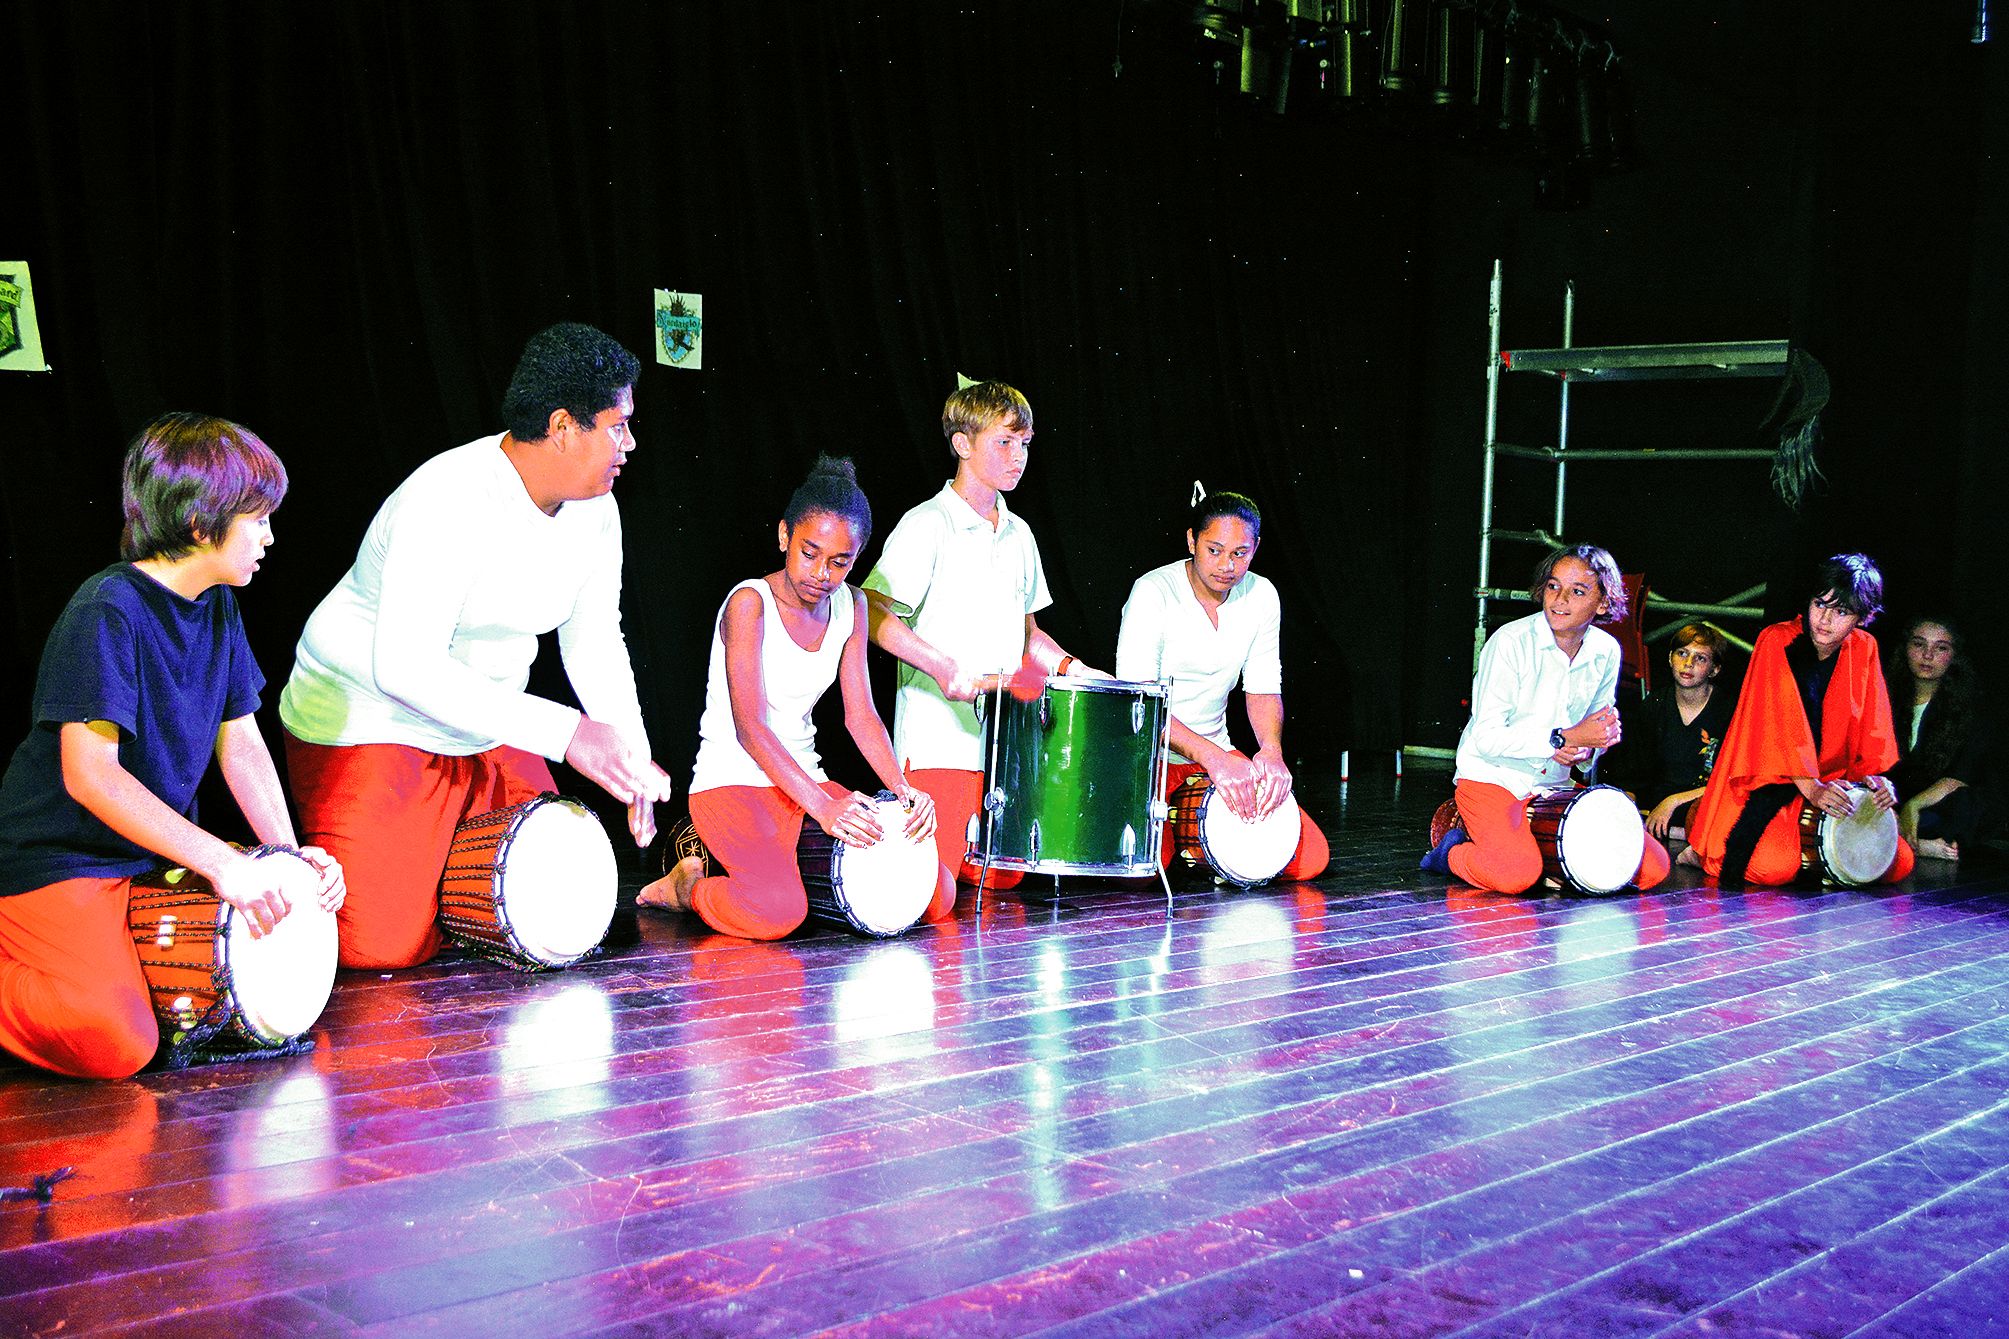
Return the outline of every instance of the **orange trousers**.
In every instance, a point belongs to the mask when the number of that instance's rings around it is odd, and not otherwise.
[[[299,812],[302,841],[328,850],[343,866],[348,892],[338,915],[341,966],[353,968],[402,968],[424,963],[436,955],[443,941],[437,925],[439,887],[456,826],[466,818],[523,802],[556,787],[549,766],[543,758],[505,745],[468,756],[448,756],[395,744],[328,746],[302,741],[289,733],[284,736],[292,792]]]
[[[796,847],[806,815],[779,787],[727,786],[696,792],[689,796],[690,815],[706,848],[728,873],[704,877],[694,887],[691,906],[713,931],[750,940],[774,940],[788,935],[804,921],[809,910]],[[936,889],[923,919],[937,921],[953,916],[956,883],[946,867],[938,865]],[[832,796],[848,795],[851,788],[826,780],[821,788]]]
[[[1324,834],[1300,806],[1300,830],[1298,843],[1290,860],[1275,877],[1277,881],[1301,881],[1315,879],[1327,869],[1330,859],[1329,844]],[[1191,776],[1205,773],[1205,768],[1196,763],[1168,762],[1166,799]],[[1170,870],[1176,852],[1172,822],[1168,819],[1164,830],[1163,863]]]
[[[123,1078],[134,1074],[153,1058],[161,1036],[127,920],[131,879],[90,877],[65,880],[19,895],[0,898],[0,1046],[31,1063],[62,1074],[87,1078]]]
[[[1796,798],[1784,806],[1762,830],[1746,869],[1744,881],[1747,885],[1773,887],[1790,883],[1799,877],[1802,867],[1802,847],[1799,821],[1805,802]],[[1913,872],[1916,858],[1914,848],[1900,837],[1893,863],[1878,881],[1887,883],[1901,881]],[[1720,875],[1722,860],[1719,856],[1704,859],[1704,872],[1713,877]]]
[[[1470,840],[1450,848],[1449,860],[1454,876],[1473,887],[1506,893],[1522,893],[1535,885],[1542,876],[1542,856],[1526,815],[1527,800],[1491,783],[1459,780],[1455,791],[1459,816]],[[1633,886],[1642,891],[1658,886],[1667,877],[1671,864],[1666,848],[1649,833],[1644,836],[1644,848]]]
[[[935,803],[937,820],[935,839],[939,856],[944,866],[954,871],[959,882],[975,885],[980,872],[980,864],[964,859],[969,846],[967,835],[969,821],[978,811],[983,791],[983,776],[981,772],[952,769],[909,769],[905,771],[911,785],[929,794]],[[1023,871],[999,869],[993,866],[986,881],[987,888],[1003,890],[1017,886],[1023,878]]]

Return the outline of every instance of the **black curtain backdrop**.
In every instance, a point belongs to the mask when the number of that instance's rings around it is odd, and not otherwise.
[[[20,730],[40,642],[73,587],[116,555],[119,454],[134,429],[169,407],[225,414],[260,431],[292,471],[272,559],[242,601],[275,700],[301,622],[345,567],[381,498],[428,455],[498,429],[496,404],[525,337],[557,319],[592,321],[642,355],[637,454],[622,478],[629,636],[657,754],[682,785],[694,747],[710,618],[731,583],[772,568],[774,517],[819,449],[854,454],[882,531],[951,473],[936,418],[957,373],[1010,380],[1029,394],[1039,425],[1028,476],[1012,499],[1039,535],[1057,604],[1041,621],[1090,662],[1110,663],[1121,604],[1135,575],[1181,554],[1180,518],[1193,481],[1250,492],[1266,509],[1259,566],[1283,591],[1291,753],[1327,776],[1341,751],[1453,742],[1469,677],[1490,263],[1506,262],[1508,345],[1557,343],[1563,280],[1578,280],[1578,343],[1794,337],[1834,374],[1824,492],[1798,517],[1769,498],[1762,466],[1577,466],[1568,525],[1679,598],[1708,599],[1769,579],[1782,609],[1796,563],[1837,547],[1868,547],[1886,561],[1894,609],[1930,604],[1966,617],[1984,661],[2009,674],[2009,638],[1988,617],[2003,454],[2005,84],[1999,50],[1966,43],[1967,4],[1751,3],[1698,12],[1640,1],[1572,6],[1616,43],[1634,74],[1640,153],[1629,172],[1593,180],[1581,209],[1543,210],[1524,156],[1439,138],[1390,115],[1271,115],[1221,94],[1178,5],[1139,0],[730,5],[653,3],[23,5],[12,63],[18,108],[0,257],[32,262],[50,376],[3,375],[6,720]],[[1572,407],[1578,444],[1753,444],[1771,385],[1585,389]],[[652,287],[705,295],[705,368],[678,372],[650,362]],[[1553,388],[1510,383],[1505,437],[1553,436]],[[1501,524],[1547,523],[1540,472],[1501,481]],[[551,656],[536,681],[565,693]],[[1515,585],[1533,552],[1495,572]]]

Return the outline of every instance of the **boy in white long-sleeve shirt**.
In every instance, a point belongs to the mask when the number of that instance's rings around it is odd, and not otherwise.
[[[350,967],[401,967],[424,962],[438,951],[437,889],[458,822],[555,788],[547,760],[562,759],[629,808],[629,827],[639,845],[653,837],[652,803],[669,797],[669,779],[651,760],[620,619],[621,529],[611,488],[635,442],[629,427],[638,362],[614,340],[589,326],[563,323],[531,338],[502,404],[508,431],[444,452],[416,470],[379,510],[350,569],[308,620],[280,706],[293,787],[309,839],[337,853],[349,875],[350,898],[341,911],[341,962]],[[584,711],[524,691],[539,635],[556,629],[565,669]]]
[[[1472,693],[1472,716],[1459,741],[1455,774],[1459,821],[1420,862],[1423,869],[1452,876],[1475,887],[1509,893],[1526,892],[1542,875],[1542,856],[1525,812],[1531,794],[1573,786],[1571,770],[1620,739],[1615,693],[1621,655],[1615,639],[1592,623],[1622,621],[1626,608],[1623,581],[1611,555],[1600,547],[1582,545],[1553,551],[1538,568],[1530,594],[1541,610],[1496,629],[1481,651]],[[1670,871],[1666,849],[1648,834],[1634,884],[1642,890],[1658,885]]]

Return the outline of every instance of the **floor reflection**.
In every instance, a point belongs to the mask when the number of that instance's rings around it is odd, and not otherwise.
[[[499,1043],[494,1050],[494,1067],[501,1094],[515,1103],[517,1119],[538,1120],[602,1108],[616,1046],[614,1008],[604,988],[596,979],[555,976],[537,978],[534,994],[511,1005],[504,1015]]]

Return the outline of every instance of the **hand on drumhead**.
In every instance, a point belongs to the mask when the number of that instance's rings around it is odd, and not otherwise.
[[[1209,773],[1214,789],[1234,816],[1246,822],[1251,822],[1261,815],[1261,777],[1255,763],[1237,752],[1227,751],[1225,756],[1215,759]]]
[[[1890,810],[1898,806],[1898,797],[1894,784],[1884,775],[1873,775],[1866,778],[1862,784],[1870,791],[1873,801],[1880,810]]]
[[[301,857],[314,869],[320,880],[320,885],[316,900],[323,910],[332,913],[338,910],[345,900],[346,894],[345,875],[339,862],[323,848],[312,845],[299,847]]]
[[[1252,767],[1256,778],[1255,817],[1264,817],[1275,810],[1292,791],[1293,779],[1288,767],[1279,753],[1270,749],[1259,750],[1252,761]]]
[[[902,802],[907,811],[902,833],[909,839],[917,842],[931,839],[937,826],[934,801],[931,795],[921,789],[908,788],[902,796]]]
[[[885,835],[878,820],[876,800],[855,791],[844,797],[831,797],[824,813],[817,816],[819,826],[833,838],[853,847],[870,847]]]
[[[218,871],[212,879],[212,887],[218,896],[247,918],[254,939],[269,933],[291,908],[283,886],[286,870],[284,862],[237,855]]]
[[[1848,782],[1831,783],[1814,780],[1811,785],[1802,784],[1800,788],[1808,803],[1823,814],[1843,818],[1853,812],[1853,802],[1850,796]]]
[[[1094,680],[1115,680],[1115,675],[1107,671],[1087,665],[1079,661],[1075,661],[1069,668],[1070,677]]]

